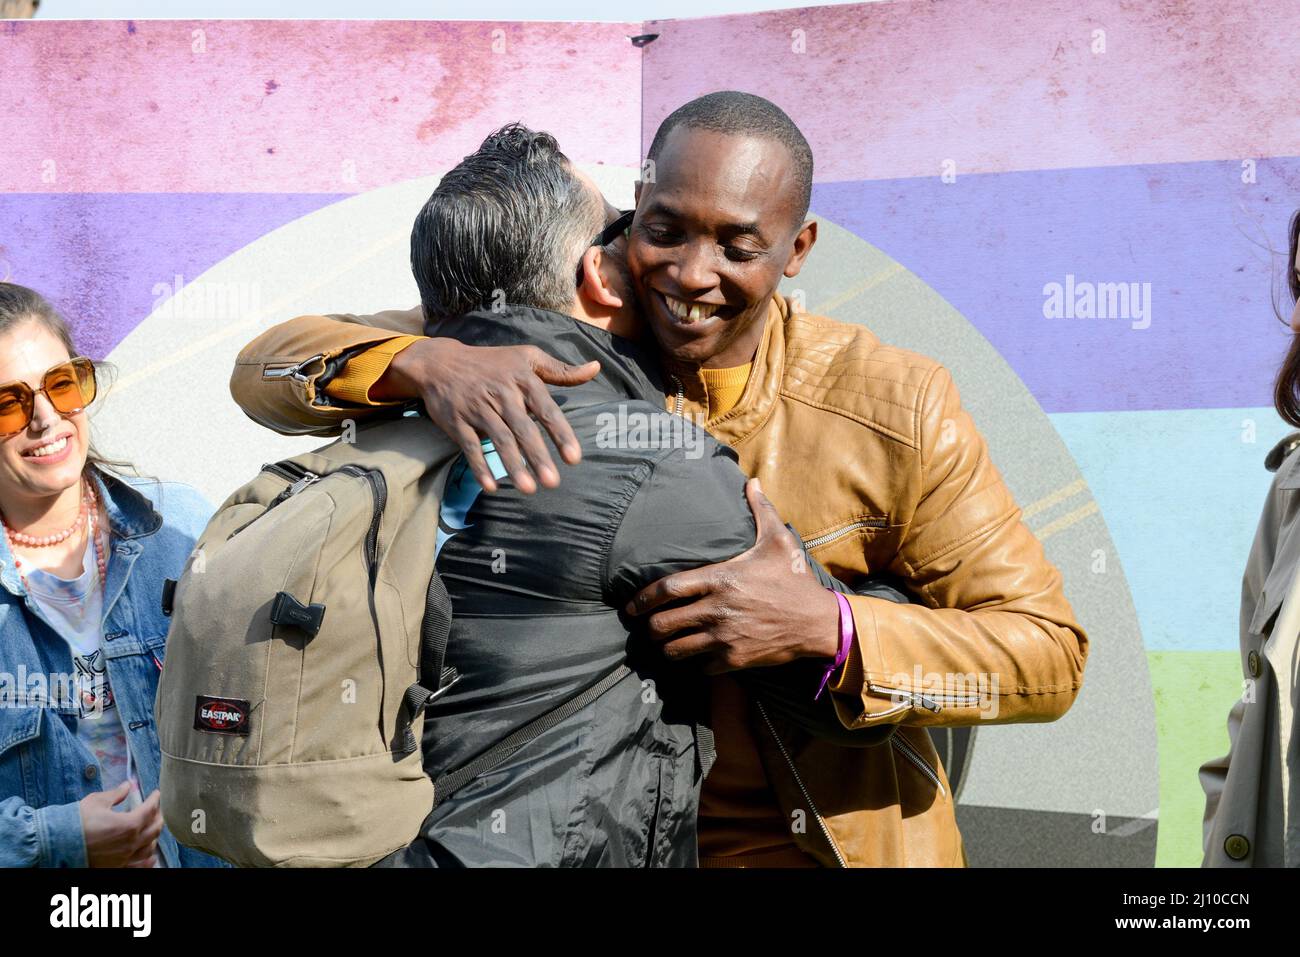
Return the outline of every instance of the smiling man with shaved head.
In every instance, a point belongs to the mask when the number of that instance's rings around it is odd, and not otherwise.
[[[857,594],[840,599],[786,557],[765,552],[668,576],[642,589],[626,607],[669,659],[696,661],[710,679],[717,761],[704,785],[699,820],[700,862],[707,866],[960,866],[967,863],[948,783],[927,727],[1056,720],[1070,708],[1081,686],[1088,644],[1062,589],[1061,578],[1026,525],[944,367],[930,358],[883,344],[866,328],[800,312],[776,290],[783,277],[796,277],[817,241],[817,225],[808,218],[813,155],[798,127],[774,103],[731,90],[695,99],[666,118],[653,140],[628,235],[627,265],[644,319],[657,341],[668,410],[695,418],[731,449],[821,564],[850,587],[882,572],[898,578],[917,600],[905,605]],[[581,453],[541,383],[570,384],[594,373],[555,362],[535,347],[477,348],[451,339],[421,337],[425,316],[418,310],[369,316],[300,317],[266,332],[241,352],[231,385],[236,399],[252,418],[283,433],[331,434],[343,422],[418,400],[461,447],[486,489],[494,483],[478,449],[478,434],[491,437],[517,489],[543,495],[560,481],[541,430],[571,465]],[[794,693],[829,694],[844,729],[892,729],[869,747],[811,736],[771,715],[729,673],[796,660],[820,661],[820,682]],[[297,365],[298,378],[264,374]]]

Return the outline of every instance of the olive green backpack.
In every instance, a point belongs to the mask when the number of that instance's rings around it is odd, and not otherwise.
[[[422,768],[420,738],[424,706],[457,678],[443,662],[451,619],[450,601],[434,567],[440,499],[458,448],[423,416],[409,416],[360,427],[355,437],[269,465],[224,502],[203,533],[181,577],[163,596],[172,619],[156,705],[160,752],[163,820],[179,842],[243,866],[365,866],[411,842],[434,803],[433,784]]]

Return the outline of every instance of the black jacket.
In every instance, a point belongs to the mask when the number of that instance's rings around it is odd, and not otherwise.
[[[434,332],[476,345],[534,344],[575,366],[598,358],[602,370],[592,382],[553,393],[584,449],[581,464],[564,470],[561,487],[523,496],[506,477],[495,494],[482,493],[465,467],[454,474],[444,501],[454,498],[453,487],[468,482],[476,495],[463,523],[443,544],[436,564],[452,599],[454,619],[446,657],[463,678],[429,707],[425,723],[425,769],[435,778],[470,762],[509,734],[627,661],[633,672],[595,701],[524,747],[499,767],[470,781],[431,813],[417,842],[384,863],[408,866],[690,866],[696,863],[696,813],[708,752],[706,682],[692,664],[671,665],[634,633],[621,608],[641,587],[673,572],[725,560],[753,546],[755,529],[733,453],[696,426],[665,411],[651,345],[625,340],[555,312],[513,307],[503,312],[483,311],[441,323]],[[754,689],[770,683],[770,701],[794,720],[844,734],[826,695],[823,708],[811,702],[821,664],[810,662],[743,673]]]

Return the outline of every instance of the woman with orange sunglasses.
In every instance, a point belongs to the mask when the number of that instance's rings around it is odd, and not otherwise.
[[[211,512],[209,504],[189,486],[125,476],[125,464],[101,458],[92,445],[87,410],[97,395],[97,365],[76,353],[67,326],[45,299],[27,287],[0,282],[0,866],[220,866],[223,862],[180,846],[162,825],[157,788],[160,756],[152,711],[168,632],[160,601],[164,578],[176,578]]]

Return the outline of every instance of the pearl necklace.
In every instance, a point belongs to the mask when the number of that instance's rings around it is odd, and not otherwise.
[[[77,519],[69,529],[51,536],[29,536],[12,529],[1,513],[0,518],[11,551],[14,555],[14,563],[25,590],[30,591],[26,576],[22,571],[23,563],[14,550],[16,544],[32,547],[46,547],[65,541],[80,527],[83,519],[87,520],[89,537],[94,547],[101,591],[106,589],[106,559],[98,531],[99,521],[98,499],[92,483],[85,481],[81,507]]]
[[[6,521],[4,525],[11,543],[16,543],[28,547],[44,547],[56,545],[65,541],[80,528],[82,522],[87,516],[91,497],[87,493],[91,492],[88,484],[83,493],[77,517],[71,526],[64,530],[53,534],[41,536],[32,536],[14,529],[9,526]]]

